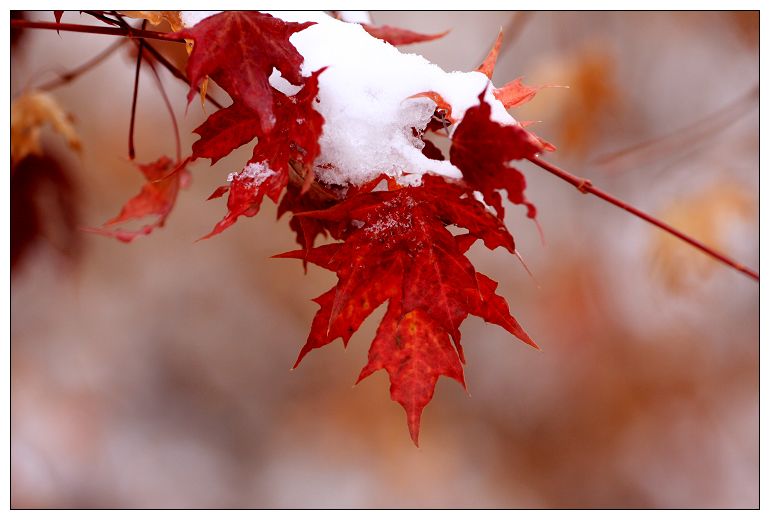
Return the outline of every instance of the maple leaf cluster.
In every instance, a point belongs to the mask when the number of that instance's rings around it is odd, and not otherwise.
[[[204,239],[222,232],[243,216],[255,216],[265,196],[278,204],[278,214],[291,213],[290,224],[302,249],[277,256],[300,259],[335,272],[338,284],[314,300],[320,306],[296,364],[309,352],[340,338],[345,344],[370,314],[382,304],[388,304],[358,381],[383,368],[389,374],[391,397],[405,408],[411,437],[417,444],[421,413],[432,397],[438,376],[449,377],[464,385],[463,366],[465,362],[459,326],[471,314],[500,326],[530,346],[537,347],[509,311],[507,302],[495,292],[497,283],[475,269],[465,254],[478,239],[489,249],[501,247],[515,255],[514,240],[504,223],[503,192],[509,201],[526,206],[529,217],[535,217],[535,207],[526,199],[524,175],[510,165],[511,161],[533,157],[551,146],[517,124],[504,125],[491,120],[491,105],[485,101],[486,90],[477,94],[479,101],[457,122],[448,117],[453,108],[435,92],[414,93],[436,101],[436,113],[426,129],[413,128],[413,134],[424,142],[423,155],[442,161],[445,156],[431,138],[446,138],[452,125],[449,161],[463,173],[459,181],[426,172],[419,185],[400,185],[395,177],[383,175],[360,186],[329,186],[313,177],[320,151],[319,140],[324,130],[324,118],[316,108],[319,100],[319,79],[325,69],[302,75],[303,57],[292,44],[289,37],[314,23],[291,23],[260,12],[222,12],[173,34],[193,43],[187,64],[190,102],[210,78],[231,97],[233,103],[212,113],[194,132],[199,136],[189,157],[176,161],[164,157],[153,163],[139,166],[147,182],[114,219],[94,230],[128,242],[163,225],[189,175],[186,168],[192,160],[209,159],[212,165],[239,147],[257,138],[249,163],[209,197],[227,196],[227,213]],[[507,109],[529,100],[537,91],[516,80],[492,92]],[[439,38],[389,27],[363,27],[371,35],[396,45]],[[111,229],[114,224],[155,215],[157,219],[135,231]],[[291,96],[275,88],[269,80],[275,70],[297,90]],[[491,78],[501,38],[478,70]],[[138,14],[151,20],[180,20],[170,14]],[[329,235],[337,242],[314,246],[318,235]],[[465,231],[453,234],[452,226]]]

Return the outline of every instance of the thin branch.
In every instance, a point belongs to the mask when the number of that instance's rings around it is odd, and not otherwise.
[[[187,76],[172,63],[168,60],[156,49],[148,42],[144,40],[144,44],[147,51],[170,72],[177,78],[185,82],[186,84],[191,85]],[[129,28],[130,26],[122,16],[118,12],[113,12],[117,19],[116,21],[122,28]],[[205,97],[216,107],[220,109],[224,107],[206,92]],[[197,91],[202,92],[200,86]]]
[[[640,218],[673,235],[717,260],[743,273],[759,282],[759,274],[753,270],[702,243],[652,216],[647,214],[627,203],[593,186],[590,180],[578,177],[537,157],[528,159],[536,165],[570,183],[583,193],[590,193]]]
[[[687,125],[665,135],[647,140],[614,152],[605,154],[593,161],[595,163],[604,167],[609,166],[630,158],[632,159],[643,156],[648,163],[656,154],[666,156],[671,149],[680,149],[690,144],[707,138],[725,129],[730,125],[740,120],[758,100],[760,86],[756,85],[743,95],[721,108]]]
[[[132,161],[135,157],[134,140],[134,131],[139,82],[142,59],[144,52],[144,40],[139,40],[138,49],[133,90],[130,121],[129,132],[128,155]],[[145,21],[142,25],[143,29],[147,22]]]
[[[82,64],[62,74],[59,74],[59,77],[51,80],[37,87],[36,90],[49,91],[69,83],[73,81],[99,64],[123,45],[125,44],[126,40],[118,40],[98,54]]]
[[[23,20],[11,20],[11,27],[23,29],[43,29],[74,32],[120,36],[132,38],[142,38],[185,43],[185,39],[172,33],[135,29],[130,27],[126,28],[122,27],[105,27],[89,25],[71,24],[48,22],[39,22]]]
[[[82,11],[82,12],[91,16],[101,21],[113,26],[119,26],[121,25],[119,21],[109,17],[102,11]]]
[[[129,26],[123,27],[105,27],[69,24],[61,24],[45,22],[33,22],[25,20],[11,20],[11,26],[16,28],[47,29],[111,35],[128,37],[133,39],[150,38],[167,41],[184,42],[183,38],[174,37],[166,33],[151,31],[145,31],[134,29]],[[163,56],[160,52],[147,42],[145,42],[145,49],[162,65],[177,78],[190,85],[189,81],[185,74]],[[207,93],[205,98],[220,110],[224,106]]]
[[[153,73],[165,104],[170,116],[174,131],[175,137],[175,141],[176,161],[177,163],[181,162],[181,140],[177,120],[171,103],[168,97],[159,74],[153,62],[147,59],[146,62],[150,67]]]
[[[185,82],[186,84],[191,86],[190,82],[186,75],[172,63],[167,59],[156,49],[152,45],[145,41],[145,50],[149,53],[175,77]],[[220,109],[224,106],[208,93],[206,93],[206,98],[211,104]]]

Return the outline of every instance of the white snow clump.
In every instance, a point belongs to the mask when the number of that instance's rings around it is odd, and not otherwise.
[[[315,106],[325,119],[320,145],[321,152],[315,164],[334,166],[315,169],[316,177],[327,183],[359,185],[383,173],[396,178],[403,184],[419,184],[422,175],[429,172],[453,178],[461,178],[461,172],[447,160],[441,161],[427,158],[420,152],[424,145],[420,139],[413,136],[412,129],[423,130],[433,115],[436,104],[426,97],[412,97],[418,94],[432,91],[439,94],[452,108],[451,117],[459,122],[468,108],[478,105],[478,97],[486,88],[485,101],[491,105],[491,118],[501,124],[517,124],[501,103],[494,97],[489,79],[481,72],[446,72],[420,55],[403,53],[391,45],[368,34],[360,25],[337,20],[321,12],[288,12],[267,12],[288,22],[317,22],[311,26],[292,35],[290,41],[304,58],[301,73],[306,76],[323,67],[328,67],[319,77],[318,101]],[[290,96],[299,90],[289,83],[275,69],[269,81],[277,89]],[[215,12],[182,12],[182,20],[188,27]]]

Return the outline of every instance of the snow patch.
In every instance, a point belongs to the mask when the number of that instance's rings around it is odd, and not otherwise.
[[[329,67],[319,77],[319,94],[315,107],[325,119],[315,171],[316,177],[327,183],[342,185],[360,185],[384,173],[407,185],[419,185],[423,174],[430,172],[452,178],[462,178],[461,172],[447,160],[442,161],[426,158],[421,151],[425,143],[413,135],[412,127],[421,133],[433,115],[436,105],[429,98],[412,96],[431,91],[438,93],[452,108],[451,117],[459,122],[468,108],[478,105],[478,97],[485,90],[484,100],[491,105],[491,119],[505,125],[517,124],[504,107],[493,95],[491,81],[481,72],[447,72],[419,55],[403,53],[391,45],[368,34],[360,25],[341,21],[320,12],[277,11],[267,13],[289,22],[312,22],[316,24],[292,35],[290,41],[304,58],[301,72],[305,77],[324,67]],[[274,70],[269,82],[278,90],[292,96],[298,90]],[[182,18],[185,24],[204,18],[214,13],[184,12]]]
[[[293,35],[290,40],[304,58],[302,73],[306,76],[323,67],[329,67],[319,78],[319,102],[316,107],[325,119],[318,164],[331,164],[334,168],[316,169],[316,176],[326,183],[359,185],[383,173],[396,178],[403,184],[419,184],[423,174],[430,172],[453,178],[461,178],[461,172],[449,162],[430,159],[421,154],[423,143],[413,136],[412,129],[423,130],[433,114],[436,103],[426,98],[411,98],[418,93],[436,91],[452,108],[451,118],[459,122],[467,109],[478,104],[478,96],[486,89],[485,100],[492,108],[492,119],[502,124],[516,124],[503,105],[494,97],[488,77],[479,72],[446,72],[420,55],[403,53],[391,45],[370,35],[359,25],[342,22],[320,12],[269,12],[274,16],[293,22],[313,21],[317,23]]]
[[[223,11],[180,11],[180,17],[183,24],[186,28],[192,27],[204,19],[219,13]]]
[[[232,172],[228,174],[227,181],[231,183],[236,180],[243,183],[253,184],[255,187],[260,185],[268,178],[276,174],[274,170],[270,169],[266,162],[260,162],[258,163],[250,163],[240,172]]]

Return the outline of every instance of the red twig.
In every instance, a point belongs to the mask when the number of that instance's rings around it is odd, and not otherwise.
[[[186,75],[167,59],[146,40],[142,40],[145,48],[155,59],[177,78],[190,85],[189,80]],[[125,28],[131,27],[129,25],[121,15],[116,12],[113,12],[117,19],[114,21],[122,27]],[[214,106],[220,109],[224,107],[206,92],[205,96]],[[199,87],[197,91],[202,92]]]
[[[171,33],[167,33],[137,29],[129,27],[106,27],[90,25],[71,24],[50,22],[39,22],[24,20],[11,20],[11,27],[16,28],[43,29],[96,34],[100,34],[133,38],[142,38],[178,42],[184,42],[184,39]]]
[[[136,111],[138,92],[139,81],[143,55],[144,51],[144,40],[139,40],[138,49],[133,90],[129,130],[128,155],[131,160],[135,159],[134,138],[134,131]],[[146,22],[145,20],[142,27],[144,27]]]
[[[118,40],[95,56],[77,67],[63,73],[60,73],[58,78],[53,79],[37,87],[36,90],[40,90],[45,91],[53,89],[69,83],[99,64],[105,59],[127,42],[124,40]]]
[[[176,163],[181,163],[181,140],[177,120],[171,103],[164,88],[163,83],[154,63],[149,59],[145,61],[150,67],[156,80],[159,89],[165,105],[169,113],[173,127],[175,136]]]
[[[528,159],[536,165],[570,183],[583,193],[589,193],[598,197],[640,218],[673,235],[721,262],[743,273],[759,282],[758,273],[700,242],[652,216],[647,214],[625,202],[593,186],[590,180],[578,177],[537,157]]]
[[[25,20],[11,20],[11,26],[16,28],[47,29],[111,35],[118,36],[123,36],[136,39],[149,38],[168,41],[185,42],[183,38],[172,37],[167,33],[134,29],[129,26],[119,27],[106,27],[70,24],[62,24],[46,22],[33,22]],[[156,49],[145,41],[145,49],[162,65],[177,78],[186,82],[189,86],[189,81],[185,74],[170,62]],[[216,107],[222,109],[223,105],[206,93],[206,99]]]

